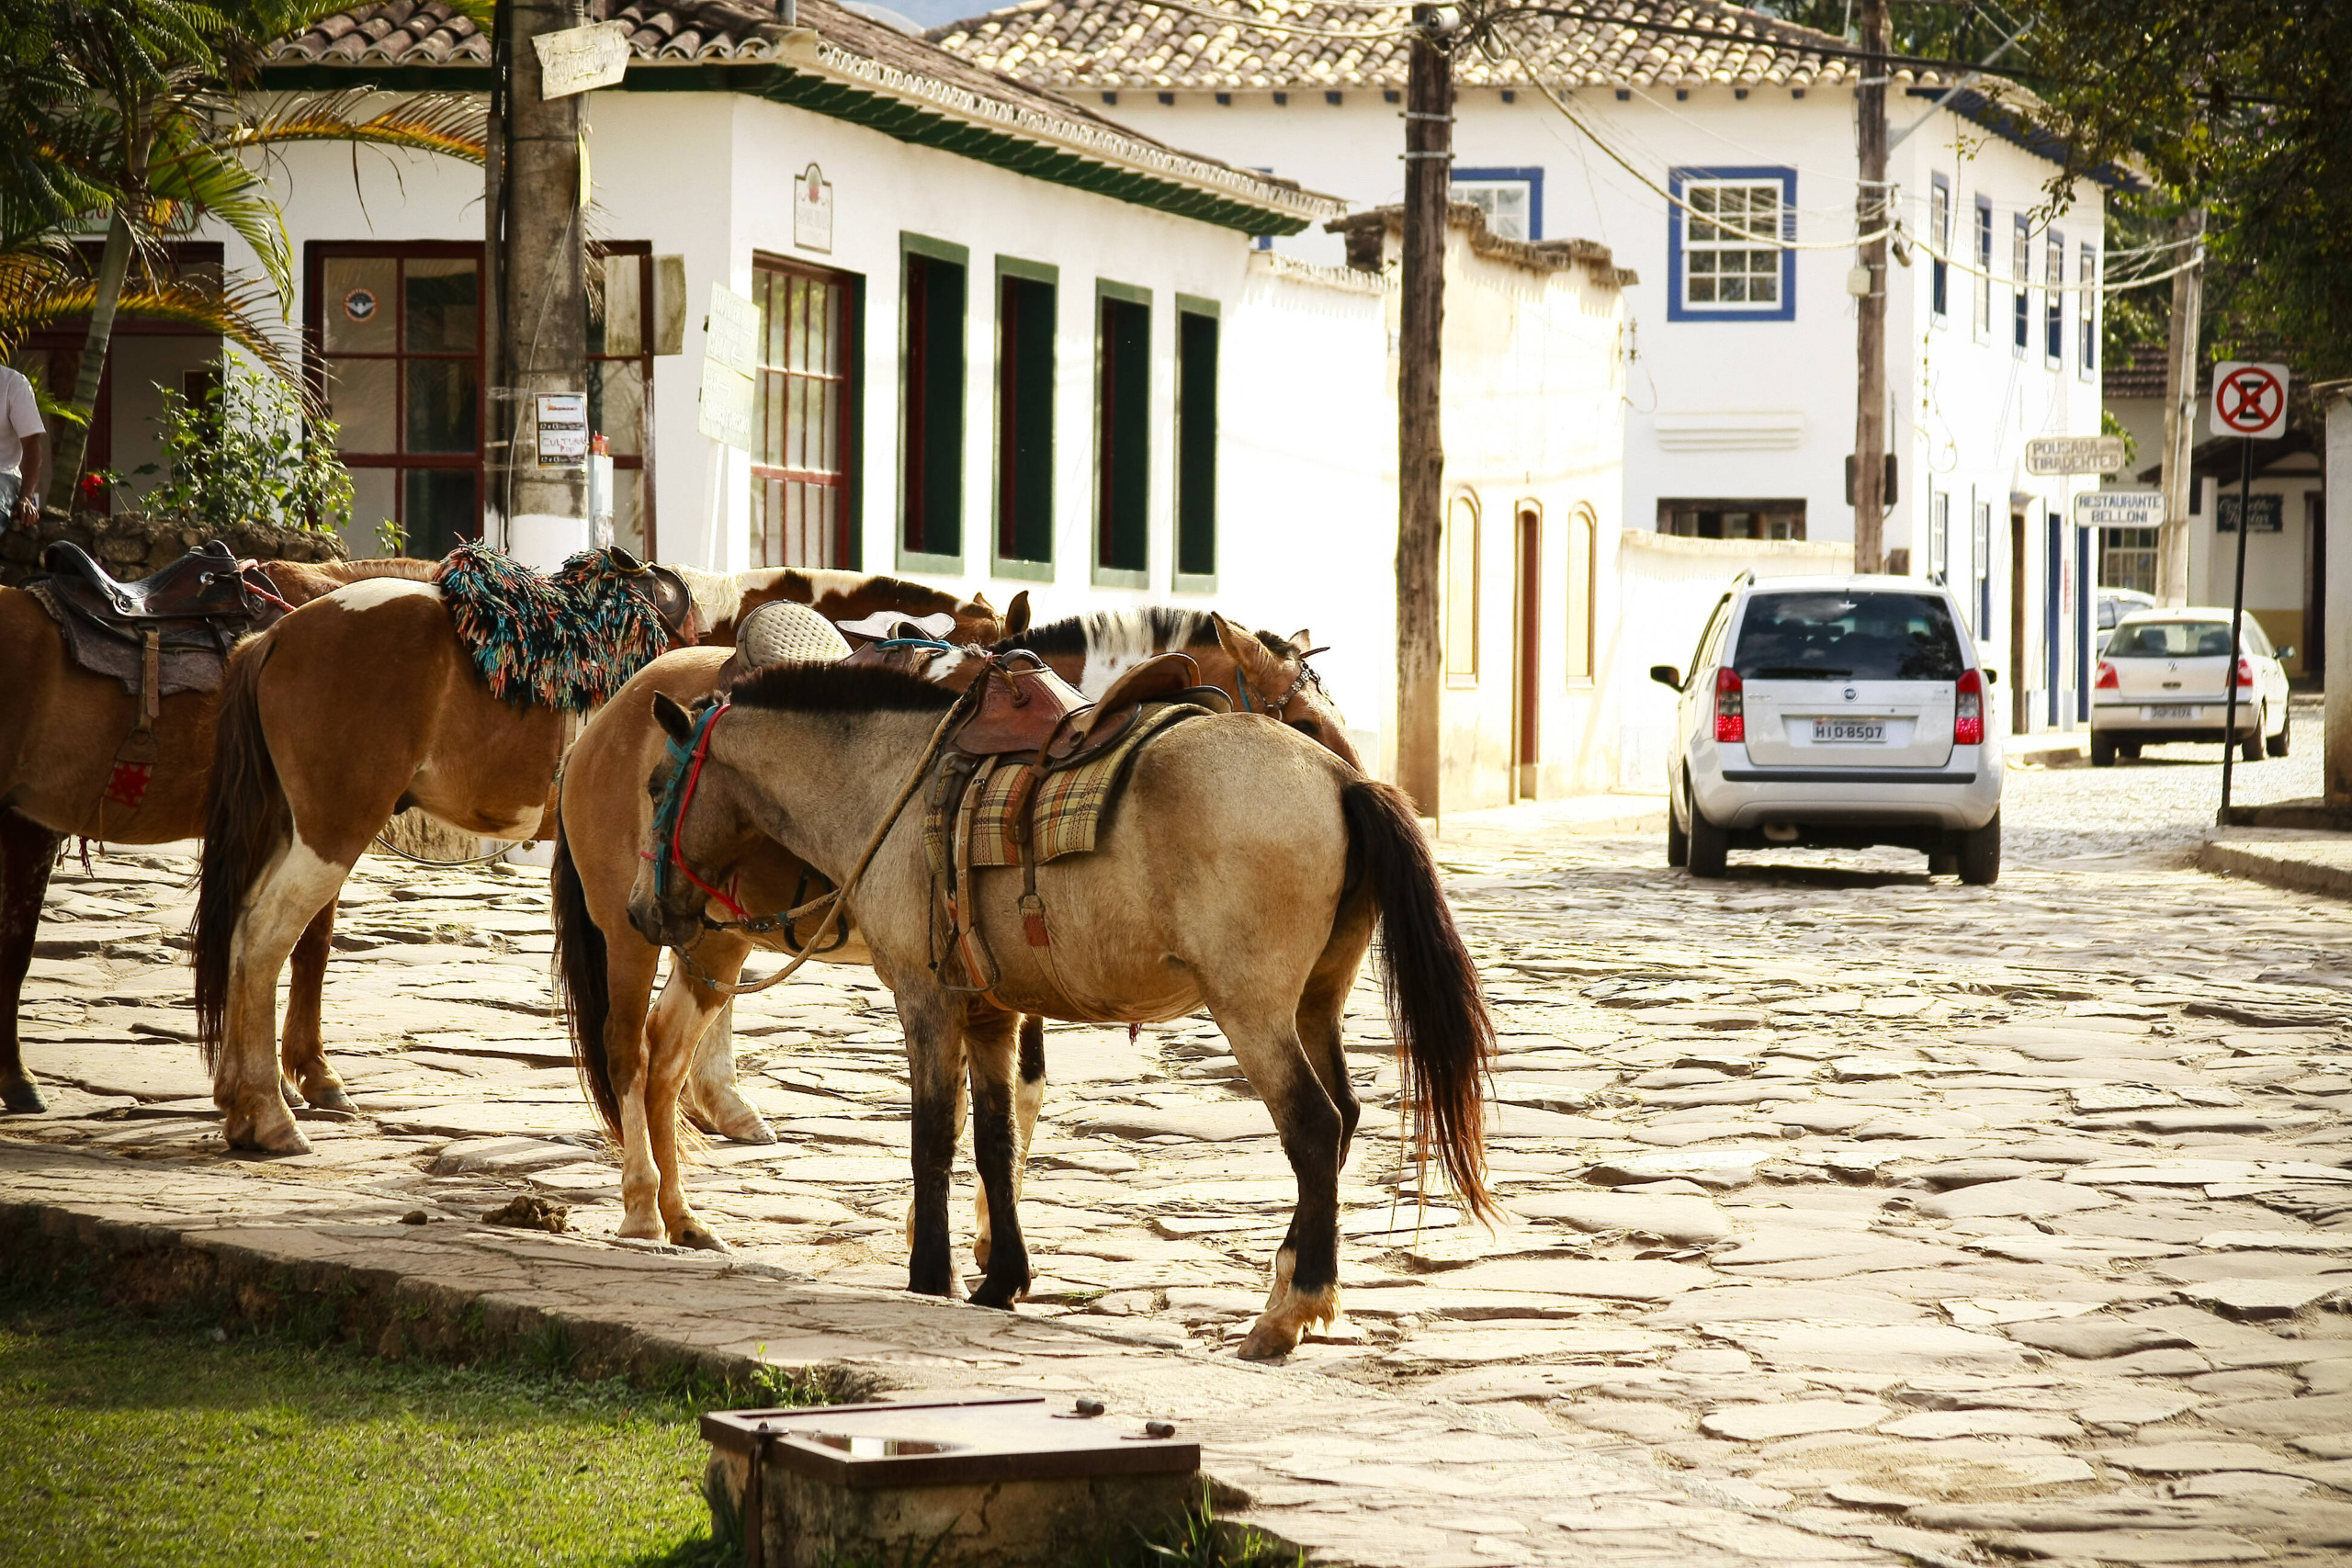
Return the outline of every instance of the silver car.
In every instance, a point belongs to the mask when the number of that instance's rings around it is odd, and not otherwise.
[[[2174,742],[2226,742],[2231,614],[2227,608],[2189,607],[2141,610],[2120,620],[2103,650],[2095,680],[2091,710],[2091,760],[2094,766],[2112,766],[2119,756],[2136,760],[2143,745]],[[2251,614],[2242,618],[2235,737],[2246,761],[2288,755],[2290,744],[2289,682],[2280,660],[2293,649],[2275,649]]]
[[[1705,878],[1724,874],[1726,851],[1784,845],[1911,847],[1928,853],[1930,870],[1982,886],[1998,878],[2003,758],[1986,696],[1997,672],[1981,667],[1960,609],[1947,589],[1915,579],[1883,576],[1754,579],[1745,572],[1720,599],[1701,635],[1688,676],[1668,665],[1649,672],[1681,696],[1669,759],[1668,861]]]

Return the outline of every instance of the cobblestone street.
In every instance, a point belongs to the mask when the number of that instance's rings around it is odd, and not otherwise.
[[[2154,748],[2141,764],[2012,769],[1999,885],[1968,889],[1895,852],[1735,854],[1728,880],[1703,884],[1666,867],[1661,838],[1589,837],[1538,807],[1448,821],[1438,848],[1502,1029],[1490,1157],[1515,1224],[1493,1236],[1419,1193],[1399,1144],[1390,1041],[1370,976],[1350,1017],[1351,1064],[1369,1109],[1343,1187],[1343,1323],[1303,1347],[1291,1368],[1460,1418],[1494,1448],[1466,1471],[1365,1432],[1326,1428],[1253,1454],[1252,1503],[1308,1515],[1368,1484],[1407,1515],[1351,1560],[1408,1562],[1982,1561],[1977,1551],[2077,1562],[2345,1562],[2352,1531],[2352,1138],[2340,992],[2352,985],[2352,908],[2190,868],[2220,790],[2213,748]],[[550,990],[544,873],[433,873],[371,857],[347,886],[327,987],[327,1043],[365,1114],[304,1122],[317,1153],[263,1163],[225,1158],[192,1031],[182,946],[191,860],[112,853],[58,872],[27,998],[27,1061],[47,1082],[51,1114],[0,1121],[6,1139],[120,1156],[119,1190],[310,1183],[345,1200],[469,1222],[523,1189],[568,1203],[582,1258],[662,1263],[662,1248],[610,1249],[618,1181],[576,1087]],[[1259,1309],[1294,1188],[1268,1121],[1205,1018],[1141,1032],[1057,1025],[1023,1215],[1039,1277],[1023,1317],[1061,1318],[1207,1379]],[[835,1286],[902,1287],[908,1104],[889,998],[865,971],[821,968],[741,1006],[735,1027],[746,1084],[779,1141],[713,1145],[691,1182],[698,1207],[742,1258]],[[1550,1487],[1498,1479],[1514,1440],[1596,1455],[1660,1483]],[[2316,714],[2301,710],[2296,756],[2239,768],[2242,802],[2317,793]],[[956,1213],[969,1233],[968,1168]]]

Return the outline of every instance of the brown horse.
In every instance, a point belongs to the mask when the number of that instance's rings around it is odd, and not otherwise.
[[[652,717],[650,698],[657,691],[688,706],[718,692],[728,660],[715,650],[689,649],[665,655],[639,674],[585,728],[567,761],[561,785],[553,883],[559,970],[578,1055],[672,1061],[689,1076],[673,1089],[692,1120],[709,1126],[711,1106],[737,1100],[730,1053],[695,1046],[727,1000],[718,988],[734,984],[752,951],[796,953],[809,932],[711,932],[695,952],[695,972],[676,964],[649,1019],[647,1005],[662,953],[628,925],[627,900],[653,811],[643,784],[666,750],[666,737]],[[1101,692],[1117,672],[1155,653],[1183,649],[1236,705],[1272,712],[1353,764],[1341,716],[1305,662],[1306,635],[1288,642],[1236,626],[1212,613],[1153,608],[1103,612],[1049,624],[1006,638],[997,649],[1031,649],[1081,691]],[[729,896],[747,910],[774,911],[806,900],[812,884],[806,865],[771,841],[755,847],[739,868]],[[1046,1081],[1042,1020],[1032,1016],[1019,1024],[1015,1192]],[[865,945],[853,928],[826,961],[865,964]],[[957,689],[958,653],[931,662],[922,677]],[[681,1245],[720,1246],[708,1232],[696,1229],[665,1235]],[[976,1256],[986,1265],[991,1230],[983,1202]],[[617,1104],[598,1105],[616,1137],[624,1133]],[[628,1158],[650,1158],[626,1136]],[[660,1037],[650,1049],[640,1043],[647,1029]],[[647,1134],[667,1141],[674,1133],[663,1127]],[[663,1240],[656,1225],[642,1234]]]
[[[205,784],[212,761],[217,693],[184,692],[162,698],[154,728],[158,755],[151,784],[136,808],[107,798],[111,761],[135,724],[139,700],[117,680],[84,670],[71,660],[61,628],[32,595],[0,587],[0,669],[9,672],[0,704],[0,1106],[27,1114],[45,1109],[37,1084],[22,1065],[18,1014],[46,887],[61,845],[67,835],[112,843],[151,844],[197,837],[202,830]],[[332,935],[333,903],[321,909],[296,946],[282,1055],[288,1073],[302,1073],[319,1055],[320,988]],[[320,564],[272,562],[261,565],[280,598],[296,606],[364,578],[424,578],[435,563],[403,558]]]
[[[540,835],[571,719],[553,707],[504,703],[493,696],[455,630],[438,589],[428,582],[380,581],[356,584],[305,605],[235,651],[222,693],[193,942],[198,1033],[215,1070],[215,1093],[230,1146],[291,1154],[309,1150],[266,1067],[277,976],[302,929],[335,895],[358,854],[398,810],[415,807],[462,831],[520,841]],[[883,612],[953,615],[961,636],[989,637],[1001,630],[992,607],[891,578],[784,569],[730,579],[683,572],[696,593],[696,616],[713,638],[731,639],[737,618],[771,598],[809,603],[832,620]],[[348,1095],[322,1053],[299,1086],[313,1104]]]
[[[1482,1076],[1492,1051],[1492,1025],[1408,801],[1293,731],[1249,714],[1205,715],[1171,726],[1140,751],[1094,849],[1035,867],[1047,925],[1040,934],[1023,912],[1022,876],[1010,868],[977,877],[967,906],[1001,971],[987,993],[951,991],[932,968],[933,884],[919,813],[889,816],[909,773],[961,698],[892,671],[778,664],[735,685],[726,712],[700,725],[673,699],[654,695],[656,718],[680,748],[699,745],[697,786],[669,842],[647,841],[628,912],[647,942],[701,951],[707,898],[694,878],[657,876],[662,855],[720,886],[770,840],[840,885],[878,832],[881,841],[849,902],[876,973],[894,991],[911,1066],[915,1220],[910,1289],[944,1295],[951,1282],[946,1207],[958,1082],[969,1073],[975,1156],[995,1238],[976,1303],[1006,1306],[1028,1288],[1031,1273],[1013,1204],[1013,1032],[1017,1015],[1158,1021],[1206,1006],[1274,1121],[1298,1183],[1299,1201],[1277,1256],[1268,1305],[1241,1347],[1244,1358],[1278,1358],[1337,1312],[1338,1179],[1359,1113],[1342,1055],[1340,1017],[1377,921],[1405,1070],[1403,1090],[1421,1136],[1474,1215],[1494,1212],[1484,1180]],[[628,1235],[698,1233],[668,1139],[681,1063],[585,1054],[599,1105],[616,1106],[632,1145],[655,1151],[623,1166]],[[666,795],[680,763],[665,754],[651,783]],[[1280,810],[1235,808],[1272,800]]]

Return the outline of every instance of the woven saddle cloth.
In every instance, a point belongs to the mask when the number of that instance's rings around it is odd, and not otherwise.
[[[1024,795],[1034,787],[1035,859],[1040,863],[1095,850],[1100,830],[1118,799],[1136,757],[1146,744],[1177,722],[1208,710],[1182,703],[1147,707],[1125,737],[1079,765],[1036,776],[1036,764],[1011,756],[982,757],[958,802],[947,802],[934,790],[924,820],[926,852],[934,875],[944,875],[956,859],[973,868],[1012,866],[1022,863],[1021,829]],[[968,855],[953,855],[954,847],[967,844]]]

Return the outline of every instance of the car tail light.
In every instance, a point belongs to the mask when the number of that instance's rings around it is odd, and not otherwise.
[[[2118,671],[2110,662],[2102,660],[2099,665],[2094,689],[2120,691],[2120,679]]]
[[[1743,681],[1735,670],[1724,668],[1719,671],[1716,683],[1714,738],[1718,743],[1745,743]]]
[[[1980,671],[1971,669],[1963,671],[1956,682],[1956,701],[1952,740],[1955,745],[1981,745],[1984,741],[1983,682]]]
[[[2255,683],[2250,660],[2245,657],[2240,657],[2237,666],[2237,684],[2241,687],[2251,688]]]

